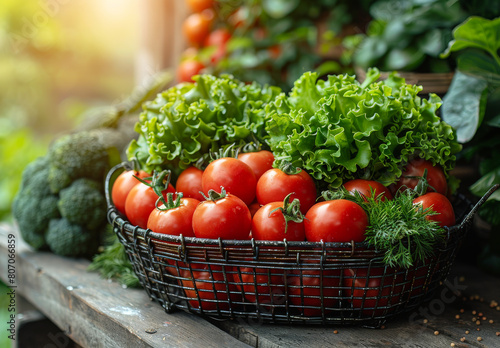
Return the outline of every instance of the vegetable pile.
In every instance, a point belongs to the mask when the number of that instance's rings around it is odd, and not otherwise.
[[[403,79],[392,74],[385,81],[375,82],[379,77],[378,70],[370,70],[364,83],[360,85],[353,76],[343,75],[330,75],[326,81],[317,81],[318,75],[314,73],[305,73],[295,84],[289,96],[282,93],[268,109],[269,121],[266,128],[270,136],[269,144],[277,159],[277,164],[287,161],[305,170],[321,183],[337,188],[347,179],[361,178],[377,180],[385,185],[393,183],[402,173],[403,168],[413,157],[420,157],[442,167],[446,173],[453,167],[456,154],[460,149],[451,126],[441,121],[435,113],[441,104],[440,98],[432,94],[429,99],[421,99],[418,95],[422,87],[407,85]]]
[[[373,68],[362,85],[349,75],[330,76],[320,81],[316,73],[304,73],[287,96],[276,87],[242,83],[230,76],[197,75],[192,83],[182,83],[158,95],[154,101],[146,104],[136,127],[139,137],[128,149],[129,160],[138,160],[141,170],[123,172],[112,187],[113,202],[132,224],[161,233],[205,238],[345,242],[364,242],[385,252],[385,260],[389,266],[408,267],[427,258],[444,235],[444,227],[455,225],[454,211],[448,197],[453,188],[448,172],[454,167],[455,155],[460,149],[453,129],[436,115],[441,99],[431,93],[429,100],[418,97],[420,87],[407,85],[403,79],[394,74],[384,81],[378,81],[379,71]]]

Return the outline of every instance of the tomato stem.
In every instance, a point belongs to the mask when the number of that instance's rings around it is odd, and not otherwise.
[[[414,179],[418,179],[418,183],[417,184],[413,190],[418,196],[420,196],[424,194],[428,191],[429,188],[435,192],[437,192],[435,188],[430,185],[427,179],[428,170],[425,168],[423,173],[422,176],[405,176],[405,178]]]
[[[294,166],[291,162],[287,161],[283,161],[279,169],[283,171],[285,173],[289,175],[293,175],[297,174],[301,172],[301,169],[298,167]]]
[[[227,195],[225,188],[221,186],[221,191],[220,193],[212,189],[211,188],[208,192],[208,196],[206,195],[202,192],[200,192],[205,199],[206,200],[212,201],[214,202],[216,201],[224,198],[228,196]]]
[[[176,192],[176,196],[175,200],[173,199],[174,193],[168,191],[166,202],[163,196],[159,197],[155,204],[156,208],[160,210],[165,211],[176,208],[180,207],[181,203],[181,198],[183,197],[183,193],[181,192]],[[159,207],[160,202],[164,204],[164,207]]]
[[[293,192],[286,196],[283,202],[283,207],[278,207],[269,212],[269,218],[275,211],[281,211],[284,217],[285,221],[285,235],[287,232],[288,224],[289,220],[294,222],[299,223],[303,222],[304,216],[300,210],[300,200],[296,198],[291,202],[290,201],[291,195],[295,193]]]
[[[218,151],[214,151],[210,153],[211,162],[218,159],[228,157],[237,158],[239,148],[235,148],[236,144],[237,143],[232,143],[227,146],[221,147]]]
[[[167,190],[169,186],[171,177],[171,170],[164,170],[160,172],[154,170],[151,177],[145,178],[143,179],[135,175],[133,176],[144,184],[152,188],[155,193],[159,197],[156,203],[157,207],[161,201],[164,205],[168,205],[163,196],[163,191]]]

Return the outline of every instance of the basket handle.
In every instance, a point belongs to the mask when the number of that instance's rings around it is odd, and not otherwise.
[[[123,162],[116,165],[109,170],[106,176],[105,183],[105,197],[108,204],[109,205],[113,203],[111,197],[111,180],[114,175],[117,171],[121,169],[126,170],[130,170],[135,168],[131,162]]]
[[[479,209],[487,200],[500,186],[500,184],[495,184],[485,193],[473,207],[463,220],[460,225],[461,227],[470,222],[473,218],[476,213]]]

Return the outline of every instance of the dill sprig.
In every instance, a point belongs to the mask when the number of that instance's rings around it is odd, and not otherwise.
[[[428,220],[427,216],[436,214],[431,208],[425,209],[413,203],[416,193],[411,190],[406,190],[396,195],[393,200],[383,200],[367,197],[362,202],[358,201],[367,212],[370,222],[366,232],[366,242],[378,250],[385,251],[384,261],[390,266],[409,267],[417,261],[422,261],[434,253],[435,245],[445,237],[445,230],[434,221]]]
[[[126,254],[125,249],[123,245],[115,235],[114,240],[104,248],[103,252],[95,256],[88,268],[89,271],[98,271],[103,279],[114,279],[124,286],[129,287],[139,287],[140,285],[139,281]]]

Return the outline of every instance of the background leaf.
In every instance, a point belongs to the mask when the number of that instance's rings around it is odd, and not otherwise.
[[[472,16],[453,30],[454,40],[450,42],[448,47],[442,56],[447,56],[452,52],[462,50],[468,48],[478,48],[487,51],[496,61],[500,66],[500,58],[498,55],[498,51],[500,48],[500,17],[496,19],[492,20],[485,19],[480,17]]]
[[[262,5],[264,9],[271,17],[276,18],[282,18],[291,13],[299,4],[301,0],[263,0]]]
[[[454,76],[448,92],[443,99],[443,105],[441,111],[443,120],[454,128],[457,133],[457,140],[461,143],[465,143],[472,139],[481,123],[485,110],[487,87],[486,81],[470,75],[467,75],[457,71]]]

